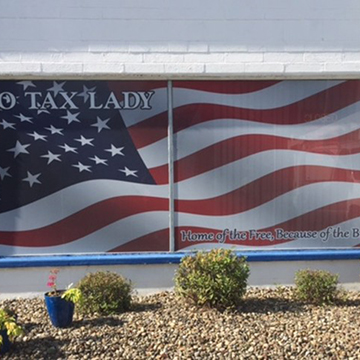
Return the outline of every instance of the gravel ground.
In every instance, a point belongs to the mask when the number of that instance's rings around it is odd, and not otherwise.
[[[2,306],[7,305],[17,312],[19,320],[25,327],[25,335],[16,340],[11,351],[3,359],[163,359],[340,359],[360,359],[360,292],[349,292],[344,299],[331,306],[318,306],[302,304],[291,300],[291,288],[281,288],[275,289],[249,289],[241,307],[234,311],[219,311],[214,309],[198,308],[188,304],[171,293],[164,293],[135,299],[133,311],[109,317],[90,317],[82,318],[76,314],[72,328],[56,329],[51,325],[46,312],[43,299],[20,299],[3,301]]]

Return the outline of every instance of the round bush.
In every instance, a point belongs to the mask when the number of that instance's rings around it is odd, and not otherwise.
[[[339,276],[326,271],[320,270],[315,270],[305,269],[297,272],[295,276],[295,294],[298,299],[308,302],[316,304],[328,304],[333,302],[337,296],[338,292],[337,288]]]
[[[246,292],[247,282],[249,274],[249,267],[244,258],[239,258],[231,250],[219,249],[215,249],[209,252],[199,252],[194,256],[187,256],[183,258],[175,275],[175,289],[176,293],[197,305],[224,308],[238,306]]]
[[[83,279],[81,279],[77,286],[82,291],[82,298],[79,304],[79,311],[84,314],[90,314],[97,313],[107,315],[122,312],[128,310],[131,304],[131,298],[132,286],[130,281],[114,272],[96,272],[87,274]]]

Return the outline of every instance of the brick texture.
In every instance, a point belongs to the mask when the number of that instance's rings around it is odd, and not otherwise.
[[[90,77],[96,74],[131,78],[139,75],[163,78],[210,78],[217,76],[224,78],[280,78],[358,78],[360,66],[360,43],[358,33],[360,17],[360,2],[353,0],[338,1],[334,0],[304,0],[300,2],[281,0],[255,0],[250,2],[245,0],[213,0],[210,5],[206,0],[184,0],[176,2],[165,0],[85,0],[32,0],[0,0],[0,78],[29,76],[44,77],[59,76],[77,76]]]

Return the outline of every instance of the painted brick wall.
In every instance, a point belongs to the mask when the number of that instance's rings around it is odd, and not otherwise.
[[[139,76],[167,78],[188,77],[204,78],[223,77],[252,78],[333,77],[346,78],[357,77],[360,71],[360,2],[356,0],[250,0],[183,0],[179,1],[157,0],[0,0],[0,74],[1,78],[35,76],[60,77],[93,76],[124,78],[134,78]]]

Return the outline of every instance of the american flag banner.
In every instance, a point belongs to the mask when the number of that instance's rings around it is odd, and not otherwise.
[[[266,249],[349,248],[360,245],[360,81],[244,81],[174,82],[174,93],[175,190],[176,248],[188,250],[221,247],[248,249]],[[156,182],[165,183],[166,165],[158,163],[152,174]]]
[[[223,247],[238,249],[285,249],[352,248],[360,245],[360,81],[177,81],[172,83],[174,162],[174,192],[169,192],[169,127],[167,82],[161,81],[0,81],[0,255],[62,254],[151,251],[169,251],[169,198],[174,197],[175,247],[177,251]]]
[[[0,81],[0,255],[121,252],[126,251],[165,251],[169,249],[168,210],[168,186],[157,184],[143,159],[143,155],[132,139],[132,126],[139,121],[143,124],[143,131],[151,135],[154,129],[149,128],[153,117],[167,117],[167,82],[85,81]],[[167,156],[167,148],[164,155],[158,152],[157,156]]]

